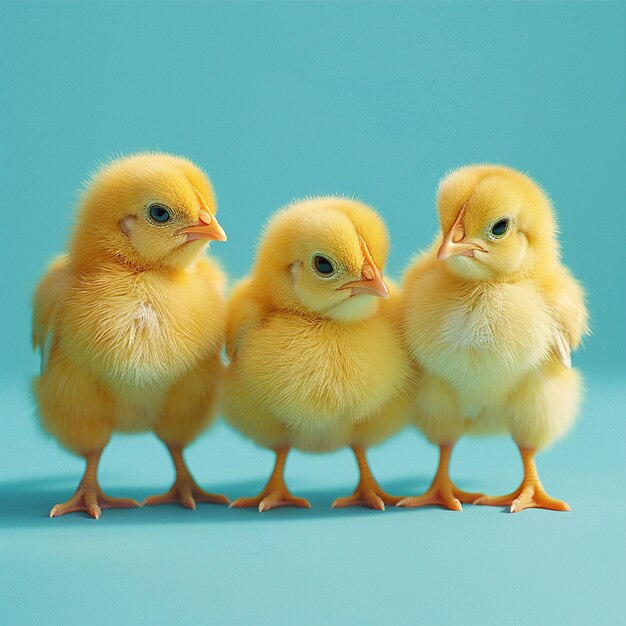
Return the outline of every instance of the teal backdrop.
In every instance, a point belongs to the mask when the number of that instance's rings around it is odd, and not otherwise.
[[[0,172],[3,226],[0,389],[3,434],[0,438],[0,611],[5,624],[66,623],[366,624],[393,623],[616,623],[623,620],[626,549],[624,539],[625,347],[624,215],[626,196],[625,2],[440,3],[222,2],[0,3]],[[201,505],[195,513],[173,507],[105,512],[97,523],[77,514],[49,521],[48,508],[71,495],[83,465],[38,431],[28,387],[39,362],[29,345],[31,294],[48,261],[65,247],[81,182],[102,160],[140,150],[160,150],[186,155],[202,166],[213,180],[228,242],[212,247],[233,280],[244,275],[252,262],[259,231],[272,211],[299,196],[334,193],[356,196],[377,207],[389,226],[393,245],[387,274],[398,279],[413,254],[430,243],[437,227],[434,197],[437,182],[447,170],[471,162],[500,162],[526,171],[547,189],[558,212],[564,260],[588,289],[593,335],[573,358],[587,378],[587,398],[576,431],[538,461],[547,489],[573,504],[570,515],[535,510],[507,516],[495,509],[467,506],[462,514],[440,510],[330,511],[329,503],[352,490],[357,474],[348,450],[325,456],[292,455],[286,475],[293,491],[311,498],[313,511],[280,510],[265,514]],[[272,464],[271,455],[219,424],[189,449],[189,462],[201,484],[234,498],[260,489]],[[166,487],[173,474],[165,452],[151,435],[114,438],[100,468],[103,487],[113,494],[140,497]],[[520,479],[520,463],[509,439],[462,441],[451,471],[464,487],[491,492],[511,491]],[[425,490],[435,469],[436,451],[409,430],[370,453],[374,469],[388,490],[410,494]]]

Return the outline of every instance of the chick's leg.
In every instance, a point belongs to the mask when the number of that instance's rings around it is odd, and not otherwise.
[[[360,480],[354,492],[351,496],[338,498],[332,503],[332,508],[339,508],[353,506],[364,506],[383,511],[385,510],[385,504],[390,504],[395,505],[403,498],[390,495],[383,490],[378,484],[371,472],[366,458],[365,449],[358,447],[353,448],[359,469],[360,475]]]
[[[545,363],[542,368],[528,376],[518,390],[509,399],[509,427],[513,438],[519,448],[523,463],[524,476],[520,487],[512,493],[501,497],[484,497],[477,500],[477,504],[500,506],[509,506],[511,512],[518,512],[526,508],[542,508],[561,511],[569,511],[571,507],[566,503],[548,496],[540,481],[535,462],[535,456],[538,450],[544,449],[567,432],[574,422],[580,403],[582,385],[580,375],[576,370],[563,367],[559,361],[554,360]]]
[[[102,450],[89,453],[85,454],[87,465],[83,476],[73,496],[68,501],[55,505],[50,512],[50,518],[78,511],[86,511],[92,518],[100,519],[102,508],[129,508],[141,505],[132,498],[113,498],[106,495],[99,485],[97,478],[97,470]]]
[[[231,504],[231,508],[258,507],[259,512],[267,511],[273,508],[288,506],[304,508],[311,508],[310,503],[306,499],[294,496],[290,492],[287,487],[284,478],[284,468],[289,448],[280,448],[275,450],[276,454],[276,459],[273,471],[265,487],[260,494],[254,497],[241,497],[237,499]]]
[[[190,509],[195,510],[197,502],[202,502],[220,504],[228,504],[229,500],[225,495],[209,493],[199,487],[188,469],[183,457],[182,448],[179,446],[167,445],[169,451],[173,461],[176,473],[175,481],[170,490],[163,494],[151,496],[145,499],[143,505],[155,505],[175,503],[179,503],[184,507]]]
[[[440,446],[440,457],[438,469],[431,485],[425,494],[419,496],[403,498],[398,502],[397,506],[402,507],[416,507],[432,505],[438,505],[453,510],[462,511],[462,503],[472,503],[483,494],[465,492],[456,487],[450,478],[449,473],[449,462],[453,447],[453,444],[444,444]]]
[[[528,508],[541,508],[560,511],[571,511],[570,507],[566,502],[550,497],[545,490],[540,480],[534,459],[536,451],[529,448],[525,448],[519,447],[522,458],[524,470],[524,476],[521,484],[518,489],[511,493],[503,496],[482,496],[475,500],[474,504],[497,506],[510,506],[510,512],[519,512]]]

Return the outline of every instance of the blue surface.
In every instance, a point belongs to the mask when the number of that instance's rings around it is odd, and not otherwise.
[[[38,435],[29,416],[30,409],[17,389],[6,390],[1,397],[5,411],[2,462],[9,470],[0,486],[2,553],[0,580],[4,624],[65,623],[90,624],[133,623],[302,624],[527,623],[612,624],[623,623],[625,574],[624,501],[626,410],[625,387],[607,382],[592,384],[582,422],[570,437],[538,459],[547,490],[572,504],[571,514],[534,510],[512,515],[495,508],[466,505],[462,514],[438,509],[401,510],[390,506],[384,513],[358,509],[330,510],[333,498],[350,493],[358,475],[349,452],[312,457],[296,453],[288,460],[287,479],[294,493],[310,498],[312,510],[280,509],[265,513],[202,504],[193,512],[173,506],[104,512],[98,523],[77,514],[51,520],[47,516],[51,504],[64,500],[73,490],[83,465]],[[220,425],[189,449],[188,462],[202,485],[233,497],[258,493],[271,467],[273,457]],[[102,459],[101,484],[113,495],[142,497],[165,489],[174,475],[164,449],[153,436],[115,437]],[[515,447],[506,439],[467,440],[458,445],[451,471],[461,487],[495,493],[511,491],[522,475]],[[419,493],[427,487],[436,463],[436,452],[413,432],[407,432],[372,451],[369,458],[383,485],[395,493]]]
[[[0,622],[8,624],[59,623],[438,623],[618,623],[626,611],[623,479],[626,414],[623,229],[626,147],[626,83],[623,72],[625,3],[363,3],[174,3],[0,3],[0,171],[4,235],[2,253],[4,306],[0,307],[0,406],[3,430],[0,440]],[[589,391],[580,424],[570,436],[538,460],[547,490],[573,505],[570,515],[535,510],[507,516],[496,509],[467,506],[462,514],[439,510],[330,511],[330,501],[353,490],[357,470],[347,450],[327,456],[292,455],[287,472],[292,491],[310,498],[314,510],[279,510],[264,514],[201,505],[195,513],[173,507],[105,512],[98,523],[76,514],[49,521],[47,510],[72,492],[83,466],[38,432],[27,390],[38,360],[29,352],[30,295],[48,260],[64,248],[79,183],[100,159],[141,149],[159,149],[188,155],[202,165],[214,180],[228,242],[213,249],[233,277],[242,276],[250,265],[258,232],[270,211],[295,197],[329,192],[356,195],[378,207],[388,222],[393,243],[388,274],[398,277],[413,252],[429,243],[437,226],[432,194],[446,169],[471,161],[501,161],[529,172],[549,190],[559,213],[565,260],[588,288],[594,335],[574,358],[587,375]],[[188,450],[189,463],[203,486],[235,497],[259,490],[271,466],[271,457],[220,424]],[[154,437],[116,437],[102,458],[101,481],[111,494],[141,497],[165,488],[173,473],[166,454]],[[496,493],[512,490],[522,471],[512,443],[504,439],[462,441],[451,470],[462,487]],[[436,452],[411,430],[371,452],[372,465],[387,489],[403,494],[423,491],[435,470]]]

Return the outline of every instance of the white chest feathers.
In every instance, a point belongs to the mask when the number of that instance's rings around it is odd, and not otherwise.
[[[509,322],[505,315],[500,302],[492,298],[485,298],[472,306],[461,305],[452,309],[444,316],[441,328],[442,341],[456,349],[464,350],[471,349],[494,352],[499,349],[501,342],[501,326],[508,326]]]
[[[129,337],[130,343],[136,343],[138,338],[151,337],[155,335],[160,335],[162,331],[157,313],[149,303],[141,301],[134,315]]]
[[[105,302],[100,310],[90,343],[92,351],[98,354],[97,366],[103,376],[113,383],[118,382],[125,386],[138,387],[154,386],[161,387],[177,374],[176,347],[172,332],[170,317],[148,300],[142,299],[128,302],[123,305],[107,306]]]
[[[142,301],[128,308],[126,315],[121,315],[118,321],[117,335],[121,344],[121,350],[116,350],[118,363],[114,370],[116,377],[122,378],[127,382],[134,382],[138,384],[148,384],[162,378],[166,375],[165,369],[166,359],[162,357],[167,340],[167,320],[160,316],[149,302]]]
[[[419,359],[427,368],[446,380],[456,389],[464,403],[472,407],[471,412],[503,397],[522,376],[547,357],[555,330],[555,321],[541,296],[531,282],[512,285],[481,285],[442,304],[438,321],[426,325],[429,330],[421,335],[418,351]]]

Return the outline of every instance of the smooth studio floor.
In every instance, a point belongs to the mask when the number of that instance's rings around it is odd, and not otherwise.
[[[547,490],[573,505],[571,514],[532,510],[513,515],[494,508],[466,505],[462,514],[439,509],[370,511],[362,509],[330,510],[332,500],[353,490],[357,472],[349,451],[316,457],[294,453],[288,462],[287,479],[293,491],[312,500],[313,510],[279,509],[264,513],[201,504],[195,512],[172,506],[127,510],[105,510],[99,522],[77,514],[49,520],[49,507],[71,495],[83,466],[39,433],[22,383],[2,389],[1,582],[2,624],[141,624],[277,624],[546,623],[607,624],[624,623],[625,554],[625,496],[626,389],[617,380],[591,381],[582,421],[570,436],[538,460]],[[235,497],[254,494],[262,487],[273,458],[220,424],[188,450],[189,463],[203,487]],[[168,487],[173,474],[165,450],[152,436],[115,437],[102,460],[101,483],[112,495],[143,497]],[[453,460],[452,474],[463,488],[499,493],[511,490],[519,480],[521,467],[512,444],[505,439],[463,441]],[[369,454],[381,483],[392,492],[412,494],[426,489],[436,464],[436,452],[413,431],[408,431]]]

